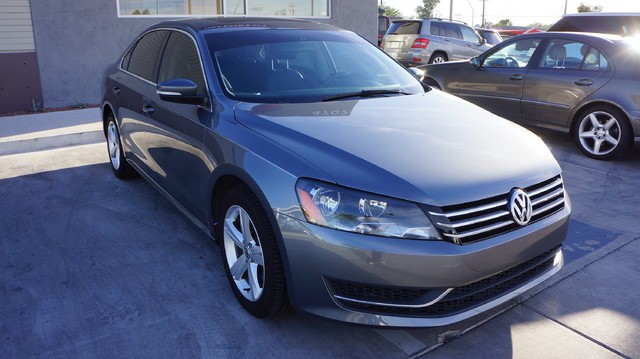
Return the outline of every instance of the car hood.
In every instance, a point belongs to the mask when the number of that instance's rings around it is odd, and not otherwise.
[[[372,98],[358,100],[295,104],[240,104],[234,109],[237,121],[283,146],[323,171],[339,185],[422,203],[441,206],[472,201],[506,193],[516,187],[525,187],[550,178],[560,173],[559,166],[544,143],[529,131],[465,101],[439,91],[433,91],[422,94]],[[303,177],[304,171],[292,164],[285,170]]]

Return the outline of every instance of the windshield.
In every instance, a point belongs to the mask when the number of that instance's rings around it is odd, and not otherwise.
[[[205,33],[205,37],[217,75],[228,97],[247,102],[316,102],[329,97],[349,93],[374,90],[387,90],[405,93],[420,93],[424,91],[419,82],[407,71],[374,46],[353,33],[344,31],[295,30],[279,29],[263,30],[239,29],[234,31]]]

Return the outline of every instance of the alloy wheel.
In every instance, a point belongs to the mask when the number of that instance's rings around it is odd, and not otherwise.
[[[108,149],[111,163],[114,169],[117,170],[120,168],[120,141],[117,129],[115,124],[112,120],[108,125],[107,132],[108,135],[107,138]]]
[[[224,223],[224,239],[225,256],[228,267],[235,284],[242,295],[249,301],[254,302],[258,300],[264,291],[265,279],[265,274],[264,261],[261,243],[253,222],[248,213],[241,206],[233,205],[226,212]]]
[[[622,137],[622,132],[618,120],[609,113],[600,111],[590,113],[581,120],[578,130],[578,136],[580,144],[584,150],[596,156],[601,156],[606,155],[614,151],[620,142]]]

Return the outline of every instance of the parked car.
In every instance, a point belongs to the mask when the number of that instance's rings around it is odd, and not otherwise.
[[[594,12],[588,13],[567,14],[549,28],[548,31],[588,32],[615,34],[623,36],[636,36],[640,34],[640,13],[607,13]]]
[[[411,66],[429,63],[440,63],[452,60],[468,59],[481,53],[491,47],[473,28],[461,22],[438,19],[424,19],[422,20],[401,20],[393,22],[385,35],[382,47],[389,55],[406,65]]]
[[[382,14],[378,14],[378,46],[381,47],[382,43],[382,41],[386,32],[390,26],[392,22],[392,21],[400,19],[402,17],[388,16]]]
[[[640,136],[640,80],[637,75],[640,68],[640,49],[634,41],[615,35],[559,32],[522,35],[504,42],[470,61],[422,67],[426,71],[425,82],[476,104],[498,115],[523,124],[545,127],[571,133],[580,149],[588,156],[599,159],[609,159],[625,153]]]
[[[498,30],[492,29],[475,28],[476,32],[485,40],[487,44],[494,46],[498,44],[503,41],[503,39]]]
[[[249,312],[258,317],[275,317],[292,304],[297,309],[327,318],[361,324],[404,327],[442,325],[462,320],[506,301],[555,274],[563,264],[561,245],[566,235],[571,208],[559,166],[541,139],[523,128],[443,92],[428,90],[407,70],[360,36],[332,26],[308,21],[267,18],[222,18],[166,21],[146,29],[105,73],[102,112],[109,156],[114,175],[123,179],[139,173],[221,245],[221,261],[236,299]]]

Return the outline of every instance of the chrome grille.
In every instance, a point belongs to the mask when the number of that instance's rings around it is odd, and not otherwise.
[[[445,240],[458,244],[465,244],[493,237],[521,227],[514,220],[508,208],[508,200],[509,192],[505,194],[480,201],[471,202],[466,204],[443,207],[440,211],[429,211],[429,215]],[[561,175],[540,183],[523,189],[531,199],[532,205],[532,216],[529,223],[533,223],[563,209],[565,205],[565,199],[563,181]]]

